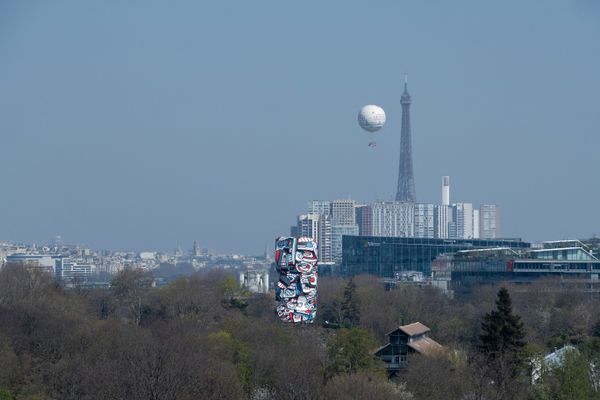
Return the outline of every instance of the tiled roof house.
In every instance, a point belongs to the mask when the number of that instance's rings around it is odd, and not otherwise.
[[[430,330],[427,326],[419,322],[401,326],[388,333],[389,343],[376,350],[375,355],[387,364],[388,371],[392,373],[407,367],[409,354],[414,353],[418,353],[426,355],[432,355],[442,350],[443,346],[438,343],[434,340],[428,337]]]

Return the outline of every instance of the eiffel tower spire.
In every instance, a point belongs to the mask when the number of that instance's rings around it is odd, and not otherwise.
[[[404,87],[404,91],[401,97],[402,115],[400,150],[399,171],[397,191],[395,200],[401,202],[416,203],[416,197],[413,172],[411,142],[410,113],[411,97],[407,89],[407,76],[405,73]]]

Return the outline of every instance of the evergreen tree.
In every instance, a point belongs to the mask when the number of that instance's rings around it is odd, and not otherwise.
[[[347,327],[354,327],[359,325],[360,321],[360,301],[356,294],[356,286],[351,277],[344,290],[344,300],[341,307],[342,317],[342,324]]]
[[[522,388],[523,380],[520,376],[524,362],[525,334],[520,316],[512,314],[511,300],[507,289],[503,287],[499,290],[496,302],[497,309],[485,315],[481,328],[480,343],[479,347],[483,355],[485,363],[482,367],[484,368],[484,373],[494,384],[498,399],[513,399]]]
[[[504,286],[499,290],[496,302],[497,309],[485,315],[481,328],[483,332],[480,336],[481,343],[480,346],[481,351],[488,357],[493,359],[499,356],[508,356],[515,361],[519,361],[521,357],[526,344],[524,340],[525,334],[521,317],[512,313],[512,304],[508,290]]]

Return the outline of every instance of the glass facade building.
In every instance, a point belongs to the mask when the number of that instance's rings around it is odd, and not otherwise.
[[[352,276],[362,274],[371,274],[383,277],[394,277],[398,272],[407,271],[419,271],[430,275],[432,261],[439,255],[443,253],[452,253],[462,250],[504,247],[519,249],[529,248],[531,244],[520,239],[496,239],[492,240],[470,239],[442,239],[420,238],[359,236],[342,236],[342,262],[339,268],[339,274],[346,276]]]
[[[332,241],[331,239],[332,247],[332,253],[333,259],[338,261],[342,258],[343,244],[343,238],[347,235],[358,235],[359,231],[358,225],[343,225],[339,226],[333,225],[331,231],[332,229]]]
[[[469,292],[474,285],[504,282],[524,284],[531,283],[542,278],[558,278],[562,286],[568,285],[574,288],[578,287],[588,292],[600,292],[600,261],[583,247],[548,248],[545,244],[546,248],[539,250],[528,250],[516,252],[503,248],[474,251],[462,251],[451,254],[441,254],[432,264],[434,281],[446,281],[448,284],[436,284],[436,286],[450,289],[454,292]]]

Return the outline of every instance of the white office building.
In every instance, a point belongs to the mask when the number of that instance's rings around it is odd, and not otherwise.
[[[331,215],[331,201],[323,200],[314,200],[310,202],[309,203],[308,208],[308,212],[312,214],[325,215]]]
[[[453,222],[452,217],[452,209],[450,206],[442,205],[438,205],[435,209],[435,224],[436,222],[435,231],[436,238],[449,238],[450,236],[449,228]]]
[[[372,225],[372,236],[395,237],[414,237],[414,209],[415,205],[413,203],[391,202],[375,202],[372,207],[373,212]]]
[[[33,254],[18,253],[9,255],[6,258],[6,264],[18,265],[23,267],[40,269],[45,271],[52,275],[58,282],[62,278],[63,258],[61,255]]]
[[[316,241],[318,241],[318,229],[319,215],[311,213],[309,214],[298,215],[297,228],[297,235],[299,236],[312,238]]]
[[[61,280],[66,286],[80,284],[88,282],[92,276],[96,271],[96,266],[93,264],[83,262],[79,262],[69,259],[65,259],[63,262],[61,274]]]
[[[451,228],[450,237],[457,239],[473,239],[473,207],[472,203],[457,203],[452,205],[452,212],[453,220],[451,225],[450,223]]]
[[[473,210],[473,238],[475,239],[479,239],[480,237],[480,214],[478,209],[474,209],[476,210]]]
[[[479,210],[479,234],[481,239],[492,239],[501,238],[500,208],[496,205],[490,204],[481,204]]]
[[[317,242],[318,259],[323,262],[328,261],[332,261],[333,257],[332,252],[332,224],[330,215],[323,214],[310,213],[298,216],[298,220],[295,234],[298,236],[310,237]]]
[[[334,200],[331,204],[331,208],[332,222],[333,226],[351,226],[356,225],[355,211],[356,203],[354,200]]]
[[[321,262],[329,262],[333,261],[332,238],[332,224],[330,215],[321,215],[319,219],[318,228],[318,257]]]
[[[425,238],[435,238],[435,206],[432,204],[414,204],[414,237]]]

